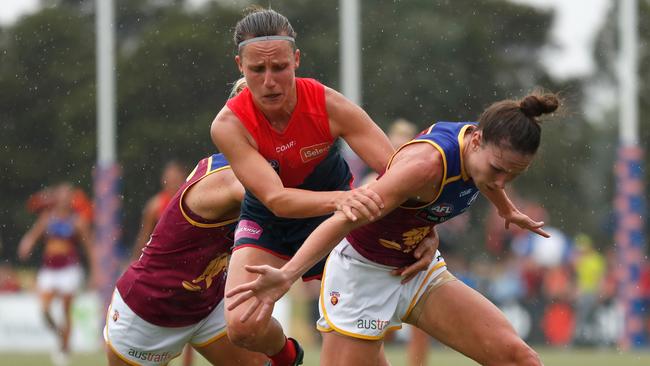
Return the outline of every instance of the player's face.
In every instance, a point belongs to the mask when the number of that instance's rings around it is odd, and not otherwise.
[[[505,188],[505,185],[527,169],[531,162],[534,156],[524,154],[517,152],[510,148],[492,144],[480,143],[480,132],[479,137],[470,141],[471,156],[468,162],[468,172],[477,186],[481,189],[487,189],[492,190]]]
[[[299,50],[294,51],[290,42],[280,40],[255,42],[247,45],[240,51],[240,55],[236,56],[236,61],[240,70],[245,77],[248,86],[258,107],[268,110],[276,110],[291,104],[296,101],[290,98],[296,98],[294,87],[295,83],[295,70],[299,67],[300,55]]]

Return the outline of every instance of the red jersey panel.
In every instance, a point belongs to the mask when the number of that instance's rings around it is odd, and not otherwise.
[[[223,298],[225,282],[225,273],[233,240],[232,236],[236,219],[211,222],[200,217],[188,209],[183,203],[183,197],[188,188],[208,175],[230,168],[222,154],[216,154],[200,161],[185,183],[181,186],[164,211],[138,261],[133,262],[117,282],[117,288],[125,302],[138,316],[155,325],[167,327],[178,327],[192,325],[204,319]]]
[[[328,116],[325,103],[325,91],[324,86],[314,79],[296,78],[297,103],[286,129],[281,133],[273,129],[265,116],[254,104],[252,95],[247,87],[241,93],[227,102],[228,108],[233,111],[257,143],[259,152],[273,167],[279,175],[285,187],[290,187],[294,188],[302,184],[305,179],[327,155],[334,141],[330,129]]]

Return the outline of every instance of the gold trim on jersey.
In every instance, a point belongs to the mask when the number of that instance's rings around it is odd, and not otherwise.
[[[379,340],[384,338],[386,333],[402,328],[401,324],[397,326],[388,327],[378,336],[372,336],[350,332],[339,328],[333,324],[333,323],[329,318],[324,301],[324,288],[326,273],[327,263],[331,257],[330,255],[327,260],[323,270],[319,300],[321,308],[323,312],[323,316],[331,329],[327,329],[317,326],[318,331],[327,332],[335,331],[338,333],[351,337],[360,339],[371,340]]]
[[[212,156],[210,156],[207,163],[206,168],[206,173],[195,181],[186,187],[181,194],[179,201],[179,207],[182,214],[188,223],[194,226],[202,228],[215,228],[224,226],[238,221],[238,218],[228,220],[220,222],[214,223],[201,223],[194,220],[188,215],[183,208],[183,204],[182,203],[187,190],[195,184],[209,175],[227,169],[231,169],[230,165],[226,165],[222,167],[218,168],[214,170],[209,170],[212,164]],[[187,179],[192,177],[196,173],[199,163],[197,166]]]
[[[424,204],[420,206],[411,207],[400,205],[399,208],[410,209],[421,209],[428,206],[437,200],[441,194],[445,184],[446,184],[447,168],[447,162],[445,153],[443,149],[436,143],[432,141],[428,140],[413,140],[406,143],[399,148],[391,157],[387,165],[386,171],[390,168],[392,162],[397,153],[401,151],[405,147],[417,143],[428,143],[438,150],[442,157],[443,163],[443,176],[442,183],[438,191],[433,200]]]
[[[458,135],[459,148],[460,154],[460,168],[461,174],[463,181],[466,181],[470,179],[467,175],[465,168],[463,152],[464,148],[464,140],[465,134],[468,128],[472,127],[473,125],[468,124],[461,128],[461,129]]]

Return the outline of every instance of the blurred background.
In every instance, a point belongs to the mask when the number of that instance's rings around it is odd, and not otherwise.
[[[352,96],[397,143],[437,121],[474,121],[491,101],[520,97],[537,87],[560,93],[565,105],[543,128],[542,147],[531,168],[515,181],[509,194],[522,211],[545,223],[554,237],[545,240],[514,229],[508,231],[484,199],[466,214],[440,226],[441,250],[454,274],[498,304],[524,339],[536,347],[579,357],[585,347],[610,355],[620,364],[650,364],[650,284],[644,192],[650,192],[644,176],[649,160],[646,144],[650,136],[650,0],[634,1],[637,14],[635,53],[638,94],[625,94],[619,77],[625,58],[618,13],[626,0],[491,0],[416,0],[400,1],[354,0],[358,7],[359,54],[358,93]],[[215,151],[208,132],[211,121],[225,102],[233,82],[240,77],[233,59],[232,29],[248,4],[268,5],[288,17],[298,34],[297,45],[303,53],[298,76],[314,78],[349,95],[342,72],[342,40],[349,36],[341,25],[343,2],[300,0],[249,1],[213,0],[115,0],[115,160],[117,185],[111,187],[118,195],[112,211],[117,225],[107,245],[99,238],[96,244],[107,269],[98,289],[87,289],[74,304],[73,351],[100,355],[74,361],[80,364],[102,364],[100,331],[106,294],[114,285],[110,282],[128,262],[140,228],[143,207],[163,186],[161,173],[170,160],[189,166]],[[43,324],[33,292],[40,257],[38,251],[27,261],[18,261],[18,242],[47,205],[47,189],[65,181],[77,187],[76,205],[92,219],[102,215],[92,203],[101,185],[95,181],[104,167],[98,166],[96,1],[92,0],[1,0],[0,15],[0,354],[12,355],[11,364],[30,364],[28,353],[46,352],[54,343]],[[285,314],[293,332],[312,338],[313,351],[318,352],[309,289],[294,289]],[[620,133],[625,97],[637,98],[638,108],[632,117],[639,122],[629,139]],[[406,330],[389,340],[394,364],[404,364],[403,350],[410,336]],[[368,173],[352,155],[348,157],[360,181]],[[546,364],[575,364],[583,358],[567,359]],[[431,361],[437,352],[447,352],[434,346]]]

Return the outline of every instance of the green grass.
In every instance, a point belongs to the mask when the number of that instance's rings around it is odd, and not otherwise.
[[[551,366],[645,366],[650,365],[650,350],[633,352],[618,352],[614,350],[586,349],[537,349],[546,365]],[[476,365],[474,362],[455,352],[435,346],[430,352],[428,366],[444,366],[449,365],[453,366]],[[45,354],[30,354],[0,353],[0,365],[15,366],[45,366],[50,364],[49,356]],[[76,354],[71,357],[70,366],[95,366],[107,364],[101,352],[91,354]],[[386,348],[389,360],[393,366],[399,366],[406,365],[404,347],[399,345],[391,345]],[[310,346],[306,351],[305,366],[318,365],[318,356],[319,348]],[[208,366],[209,364],[197,354],[195,358],[194,366]],[[181,366],[180,360],[178,359],[169,364],[173,366]]]

